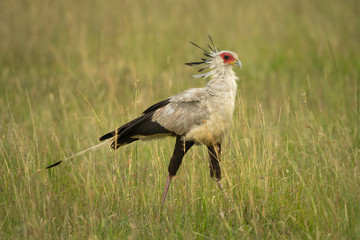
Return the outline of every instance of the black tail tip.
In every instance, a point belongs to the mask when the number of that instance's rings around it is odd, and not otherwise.
[[[48,169],[54,167],[60,164],[62,161],[59,161],[55,163],[45,168]]]

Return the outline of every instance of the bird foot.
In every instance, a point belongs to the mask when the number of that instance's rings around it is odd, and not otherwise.
[[[226,192],[226,190],[225,192],[220,181],[220,179],[217,179],[217,184],[219,188],[223,193],[225,197],[229,203],[233,203],[232,202],[229,196]]]

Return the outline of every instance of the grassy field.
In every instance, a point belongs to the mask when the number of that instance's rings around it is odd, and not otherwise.
[[[299,239],[360,239],[360,40],[359,1],[273,1],[191,1],[137,1],[81,1],[19,0],[21,1],[0,1],[0,239]],[[238,52],[244,68],[236,71],[240,79],[233,126],[223,145],[223,186],[231,202],[219,190],[209,175],[206,147],[198,146],[189,151],[170,189],[164,209],[160,211],[160,200],[175,139],[135,143],[114,152],[105,147],[77,158],[48,171],[37,171],[50,164],[98,143],[98,137],[137,116],[149,105],[188,88],[205,86],[206,81],[191,79],[196,70],[182,63],[201,58],[201,51],[190,45],[189,40],[203,46],[207,45],[209,33],[218,47]]]

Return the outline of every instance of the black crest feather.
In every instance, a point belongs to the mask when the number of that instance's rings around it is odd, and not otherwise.
[[[215,45],[210,35],[208,35],[209,38],[213,46],[213,49],[216,50],[212,52],[217,52],[218,50],[215,46]],[[211,49],[210,45],[209,48]]]
[[[200,49],[204,51],[203,52],[204,56],[208,57],[208,59],[204,58],[201,58],[202,61],[190,62],[185,63],[185,65],[192,66],[194,66],[204,64],[210,62],[213,57],[212,54],[218,52],[219,50],[215,45],[210,35],[208,35],[209,39],[211,43],[211,46],[209,43],[207,46],[210,50],[210,52],[204,48],[200,47],[200,46],[190,41],[191,44]],[[205,67],[200,69],[199,72],[203,71],[205,69],[209,67],[207,66]]]
[[[190,41],[190,43],[204,51],[205,53],[210,54],[208,51],[194,43]]]

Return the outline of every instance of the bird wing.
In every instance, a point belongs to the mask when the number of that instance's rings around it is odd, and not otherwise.
[[[191,130],[194,126],[199,125],[206,121],[210,115],[206,104],[207,94],[206,90],[203,87],[198,89],[191,89],[159,102],[146,109],[141,116],[127,123],[115,130],[106,134],[98,139],[101,141],[114,137],[114,140],[111,145],[112,149],[117,149],[119,147],[144,138],[150,138],[154,136],[166,136],[175,134],[178,135],[182,135]]]
[[[207,93],[204,88],[194,88],[181,93],[174,96],[170,98],[170,102],[164,106],[160,108],[155,111],[152,117],[152,121],[159,123],[163,127],[172,132],[178,135],[182,135],[188,132],[195,126],[199,125],[203,123],[209,118],[210,114],[206,103],[208,97]]]
[[[164,106],[169,103],[169,98],[153,105],[146,109],[140,117],[136,118],[113,131],[106,134],[99,138],[100,142],[101,141],[114,137],[115,137],[111,145],[111,148],[116,149],[122,146],[138,140],[142,137],[150,136],[160,134],[172,134],[172,133],[154,121],[152,121],[152,117],[154,113],[157,109],[161,109]]]

